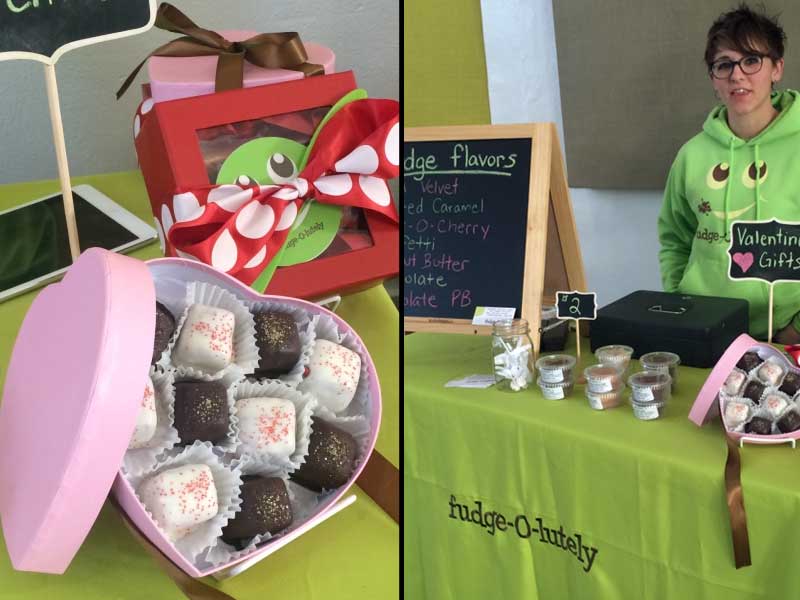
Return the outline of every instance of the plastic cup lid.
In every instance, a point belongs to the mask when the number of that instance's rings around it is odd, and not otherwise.
[[[40,291],[22,323],[10,360],[0,411],[0,514],[6,546],[14,569],[63,574],[96,520],[116,476],[134,428],[141,403],[152,352],[155,321],[155,288],[147,266],[138,260],[95,248],[85,251],[70,268],[63,280]]]

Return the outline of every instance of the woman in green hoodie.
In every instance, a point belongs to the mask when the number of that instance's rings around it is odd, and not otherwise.
[[[710,80],[721,103],[713,109],[704,122],[703,130],[680,149],[670,171],[658,223],[661,274],[665,290],[690,294],[742,298],[748,300],[750,309],[750,334],[761,339],[767,339],[769,290],[767,283],[759,281],[732,281],[728,279],[728,250],[731,224],[735,219],[800,221],[800,93],[790,90],[775,93],[774,87],[783,77],[785,35],[778,22],[743,6],[721,15],[709,29],[705,57]],[[773,318],[774,340],[781,343],[800,343],[800,282],[775,284]]]

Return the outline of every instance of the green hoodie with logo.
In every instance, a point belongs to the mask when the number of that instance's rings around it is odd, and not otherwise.
[[[659,258],[664,289],[671,292],[747,299],[750,309],[750,334],[761,339],[767,339],[769,294],[768,284],[761,281],[735,281],[728,278],[728,250],[731,223],[736,220],[765,220],[800,221],[800,92],[788,90],[772,94],[772,103],[780,112],[773,122],[757,136],[746,141],[736,137],[727,124],[727,110],[722,104],[713,109],[705,121],[702,132],[691,139],[680,149],[668,176],[663,205],[658,220],[658,230],[661,247]],[[773,333],[791,323],[800,332],[800,281],[774,284]],[[800,257],[800,246],[795,254]]]

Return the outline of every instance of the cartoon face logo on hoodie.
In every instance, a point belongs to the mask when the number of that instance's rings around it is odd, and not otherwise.
[[[730,165],[726,162],[717,162],[711,166],[707,173],[705,182],[710,191],[709,197],[713,198],[716,191],[725,190],[730,185],[737,185],[735,173],[732,180]],[[756,169],[756,163],[752,162],[741,170],[740,182],[746,189],[753,190],[765,182],[769,173],[768,164],[763,160],[759,160],[759,170]],[[755,206],[755,200],[744,207],[731,210],[712,210],[710,203],[707,199],[703,197],[697,208],[702,215],[709,215],[728,223],[732,220],[744,215]],[[765,198],[761,195],[760,202],[766,202]]]

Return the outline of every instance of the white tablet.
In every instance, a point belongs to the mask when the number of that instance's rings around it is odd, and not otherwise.
[[[7,299],[59,279],[72,263],[61,194],[59,193],[0,212],[0,302]],[[156,240],[156,230],[91,186],[81,185],[73,188],[73,197],[81,251],[95,246],[118,252],[126,252]]]

